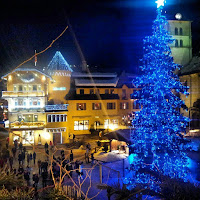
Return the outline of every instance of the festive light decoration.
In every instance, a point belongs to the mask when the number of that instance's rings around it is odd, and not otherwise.
[[[187,171],[187,157],[185,152],[186,148],[185,141],[182,136],[185,131],[189,119],[180,114],[179,109],[185,104],[178,96],[179,92],[188,95],[188,87],[181,84],[177,75],[173,73],[179,66],[173,62],[170,48],[168,44],[174,41],[165,29],[167,22],[166,17],[162,15],[162,7],[164,4],[157,1],[158,5],[157,12],[157,16],[153,24],[153,35],[144,39],[144,52],[143,59],[141,59],[142,64],[140,67],[143,73],[133,81],[135,86],[142,89],[133,93],[133,98],[136,99],[140,106],[141,110],[135,113],[135,117],[133,120],[133,126],[135,130],[132,134],[133,144],[130,146],[131,158],[130,168],[124,181],[130,188],[133,187],[138,183],[148,184],[151,189],[158,190],[159,175],[161,174],[169,176],[172,178],[182,178],[186,181]]]
[[[158,8],[162,6],[164,6],[165,0],[158,0],[156,1],[157,5],[157,9]]]
[[[67,62],[63,56],[60,51],[56,51],[55,55],[53,57],[48,66],[48,70],[64,70],[73,72],[72,71],[74,70],[72,70]]]

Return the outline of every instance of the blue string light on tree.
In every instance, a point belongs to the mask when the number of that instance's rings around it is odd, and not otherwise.
[[[157,0],[157,16],[153,23],[153,35],[144,39],[144,54],[141,60],[142,64],[140,67],[142,74],[133,81],[135,86],[141,89],[133,93],[133,98],[136,99],[140,106],[141,110],[135,113],[135,118],[133,121],[133,125],[135,129],[133,136],[133,143],[130,147],[130,152],[135,156],[132,156],[133,159],[130,164],[130,169],[124,181],[130,188],[134,187],[138,184],[144,184],[152,189],[157,190],[156,183],[158,183],[160,174],[168,176],[172,178],[181,178],[186,180],[187,172],[187,157],[185,152],[186,147],[183,143],[182,135],[185,131],[189,119],[180,114],[179,110],[184,104],[177,94],[181,93],[188,95],[188,87],[181,84],[177,75],[173,73],[178,67],[178,65],[174,63],[169,44],[174,41],[165,28],[167,24],[166,17],[162,15],[162,11],[165,1],[163,0]]]

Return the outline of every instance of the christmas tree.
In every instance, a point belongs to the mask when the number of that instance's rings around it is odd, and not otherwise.
[[[165,2],[157,0],[157,16],[153,24],[153,35],[144,39],[144,54],[142,59],[140,68],[142,72],[142,75],[137,77],[133,82],[136,87],[141,89],[133,93],[133,97],[140,106],[141,110],[135,113],[135,118],[133,121],[133,126],[135,130],[132,135],[133,143],[130,147],[131,156],[130,154],[131,161],[129,173],[125,179],[125,183],[133,188],[138,183],[150,184],[152,188],[159,179],[160,174],[168,176],[172,178],[182,178],[186,180],[187,172],[187,157],[185,152],[186,148],[182,135],[185,131],[189,119],[180,114],[180,109],[185,103],[180,99],[178,94],[182,93],[188,95],[187,90],[189,88],[181,84],[178,77],[174,72],[178,67],[178,65],[174,63],[169,44],[175,42],[169,34],[166,29],[167,22],[166,17],[161,13]]]

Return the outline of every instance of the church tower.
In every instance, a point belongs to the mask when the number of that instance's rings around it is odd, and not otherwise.
[[[48,74],[52,77],[53,81],[49,81],[48,89],[49,97],[49,101],[51,101],[52,100],[54,104],[61,104],[65,102],[65,97],[68,93],[70,89],[70,84],[71,74],[73,70],[71,68],[63,56],[60,51],[56,51],[55,55],[54,56],[50,62],[47,69],[48,70]]]
[[[175,16],[176,19],[174,20],[168,20],[168,24],[167,29],[168,30],[170,35],[172,35],[175,40],[170,46],[172,53],[173,59],[174,57],[174,62],[183,66],[187,65],[190,61],[192,58],[192,44],[191,25],[191,21],[183,21],[182,19],[182,15],[179,13],[178,12]]]

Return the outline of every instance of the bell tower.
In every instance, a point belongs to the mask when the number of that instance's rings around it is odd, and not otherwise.
[[[48,74],[52,77],[53,81],[49,81],[48,90],[49,101],[50,100],[51,100],[55,103],[53,104],[61,104],[65,102],[65,97],[68,93],[70,89],[70,82],[72,70],[70,66],[67,62],[63,56],[60,51],[56,51],[56,52],[49,64],[47,70],[48,70]]]

